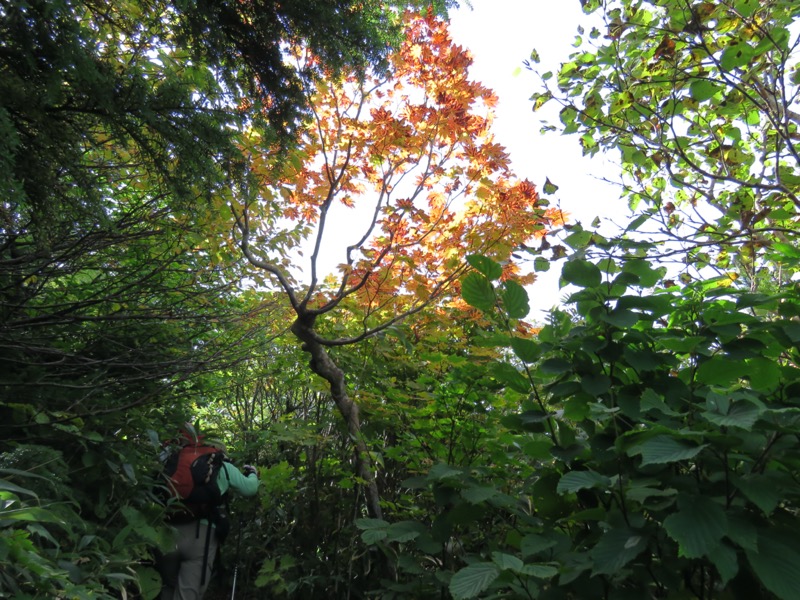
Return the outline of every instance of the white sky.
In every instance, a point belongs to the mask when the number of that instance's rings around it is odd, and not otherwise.
[[[577,135],[561,136],[555,133],[539,134],[543,112],[532,113],[530,97],[538,89],[539,79],[521,65],[535,47],[540,54],[540,71],[557,70],[559,63],[566,62],[572,50],[578,26],[583,23],[588,34],[588,18],[581,10],[579,0],[471,0],[472,10],[463,2],[460,9],[451,13],[451,34],[456,43],[469,49],[473,55],[472,77],[495,91],[499,98],[494,130],[498,141],[507,148],[517,174],[534,182],[541,195],[546,178],[559,187],[553,198],[563,210],[571,214],[571,221],[581,221],[588,227],[597,215],[621,223],[629,212],[614,188],[597,180],[605,171],[612,178],[618,169],[598,156],[591,160],[582,156]],[[543,316],[542,312],[557,304],[562,294],[557,283],[560,265],[546,273],[529,290],[532,311],[529,319],[536,320]],[[547,118],[557,123],[557,110],[547,114]]]

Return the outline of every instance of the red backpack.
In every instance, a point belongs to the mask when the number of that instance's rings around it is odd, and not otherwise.
[[[171,496],[181,502],[181,510],[177,511],[176,516],[180,517],[181,513],[193,519],[209,517],[215,508],[222,504],[223,497],[216,482],[224,462],[224,453],[218,448],[200,443],[188,443],[171,453],[166,459],[164,473]]]

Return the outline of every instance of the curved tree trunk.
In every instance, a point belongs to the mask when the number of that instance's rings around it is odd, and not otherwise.
[[[299,317],[292,326],[291,331],[302,343],[302,349],[311,355],[310,366],[311,370],[329,382],[331,395],[338,409],[346,422],[349,434],[355,445],[356,474],[365,482],[367,507],[369,516],[377,519],[382,518],[379,494],[367,446],[361,434],[359,407],[349,396],[346,389],[344,372],[333,362],[326,349],[313,334],[313,318],[306,322]]]

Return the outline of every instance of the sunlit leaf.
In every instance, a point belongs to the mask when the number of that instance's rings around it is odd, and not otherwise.
[[[493,310],[495,305],[496,298],[494,289],[488,279],[480,273],[470,273],[462,279],[462,295],[465,301],[472,306],[486,312]]]
[[[526,317],[530,311],[530,306],[528,300],[528,295],[524,288],[516,282],[511,280],[505,282],[505,288],[502,294],[503,303],[509,317],[516,319],[521,319]]]
[[[495,261],[483,255],[469,255],[467,258],[468,263],[479,272],[485,276],[488,280],[495,280],[500,278],[502,274],[502,266]]]

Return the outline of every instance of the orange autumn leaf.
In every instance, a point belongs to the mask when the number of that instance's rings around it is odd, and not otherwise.
[[[351,76],[319,86],[311,98],[314,118],[300,131],[298,148],[279,165],[257,168],[256,173],[265,186],[281,190],[280,217],[312,228],[310,262],[302,270],[310,278],[305,296],[321,313],[347,299],[353,299],[366,316],[407,311],[444,295],[465,268],[467,254],[481,253],[505,265],[504,276],[526,282],[532,279],[513,264],[512,249],[546,233],[555,216],[540,205],[535,187],[512,171],[508,152],[493,138],[492,125],[497,98],[492,91],[469,77],[471,55],[452,41],[446,24],[434,17],[407,16],[407,40],[391,58],[390,75]],[[254,222],[259,217],[264,239],[275,237],[274,228],[282,226],[271,209],[250,205]],[[328,254],[328,241],[342,253],[333,262],[338,280],[327,279],[325,291],[319,288]],[[256,144],[243,150],[254,156],[263,150]],[[267,159],[253,165],[269,165]]]

